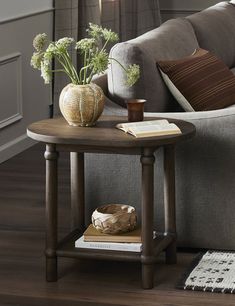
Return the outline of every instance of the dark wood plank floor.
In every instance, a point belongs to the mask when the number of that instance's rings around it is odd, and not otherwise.
[[[190,253],[180,253],[178,265],[166,266],[162,256],[156,266],[156,286],[153,290],[145,291],[140,288],[140,268],[139,264],[91,261],[59,260],[59,281],[55,283],[46,283],[44,277],[44,258],[43,254],[44,242],[44,171],[43,146],[37,145],[0,165],[0,295],[0,306],[6,305],[23,306],[76,306],[126,305],[145,306],[153,305],[158,306],[175,306],[182,305],[187,306],[228,305],[235,305],[235,295],[183,291],[175,289],[175,285],[181,274],[196,254]],[[60,158],[60,172],[61,176],[59,188],[61,196],[59,204],[60,208],[60,225],[64,233],[69,223],[69,181],[68,156],[62,154]]]

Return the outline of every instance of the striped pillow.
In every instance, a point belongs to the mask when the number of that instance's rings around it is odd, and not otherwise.
[[[192,55],[182,59],[176,60],[160,61],[156,64],[160,69],[164,80],[169,89],[175,97],[176,99],[186,111],[199,111],[214,110],[224,108],[233,104],[235,104],[235,77],[233,74],[225,64],[213,54],[208,51],[201,49],[197,49]]]

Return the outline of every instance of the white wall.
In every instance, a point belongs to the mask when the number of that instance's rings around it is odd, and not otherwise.
[[[52,8],[53,1],[51,0],[0,0],[0,21],[1,21],[21,16],[22,15],[26,15],[35,12]]]

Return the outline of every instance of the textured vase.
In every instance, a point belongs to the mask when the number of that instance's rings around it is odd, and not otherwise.
[[[102,113],[104,106],[104,94],[101,88],[97,85],[93,83],[85,85],[76,85],[71,83],[64,87],[60,95],[59,102],[59,106],[62,114],[69,124],[73,126],[93,126],[96,122]]]

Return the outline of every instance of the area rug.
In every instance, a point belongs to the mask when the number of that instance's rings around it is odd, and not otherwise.
[[[204,254],[200,254],[193,262],[189,270],[185,273],[176,288],[178,288],[186,290],[205,291],[221,293],[235,293],[235,252],[208,251]]]

